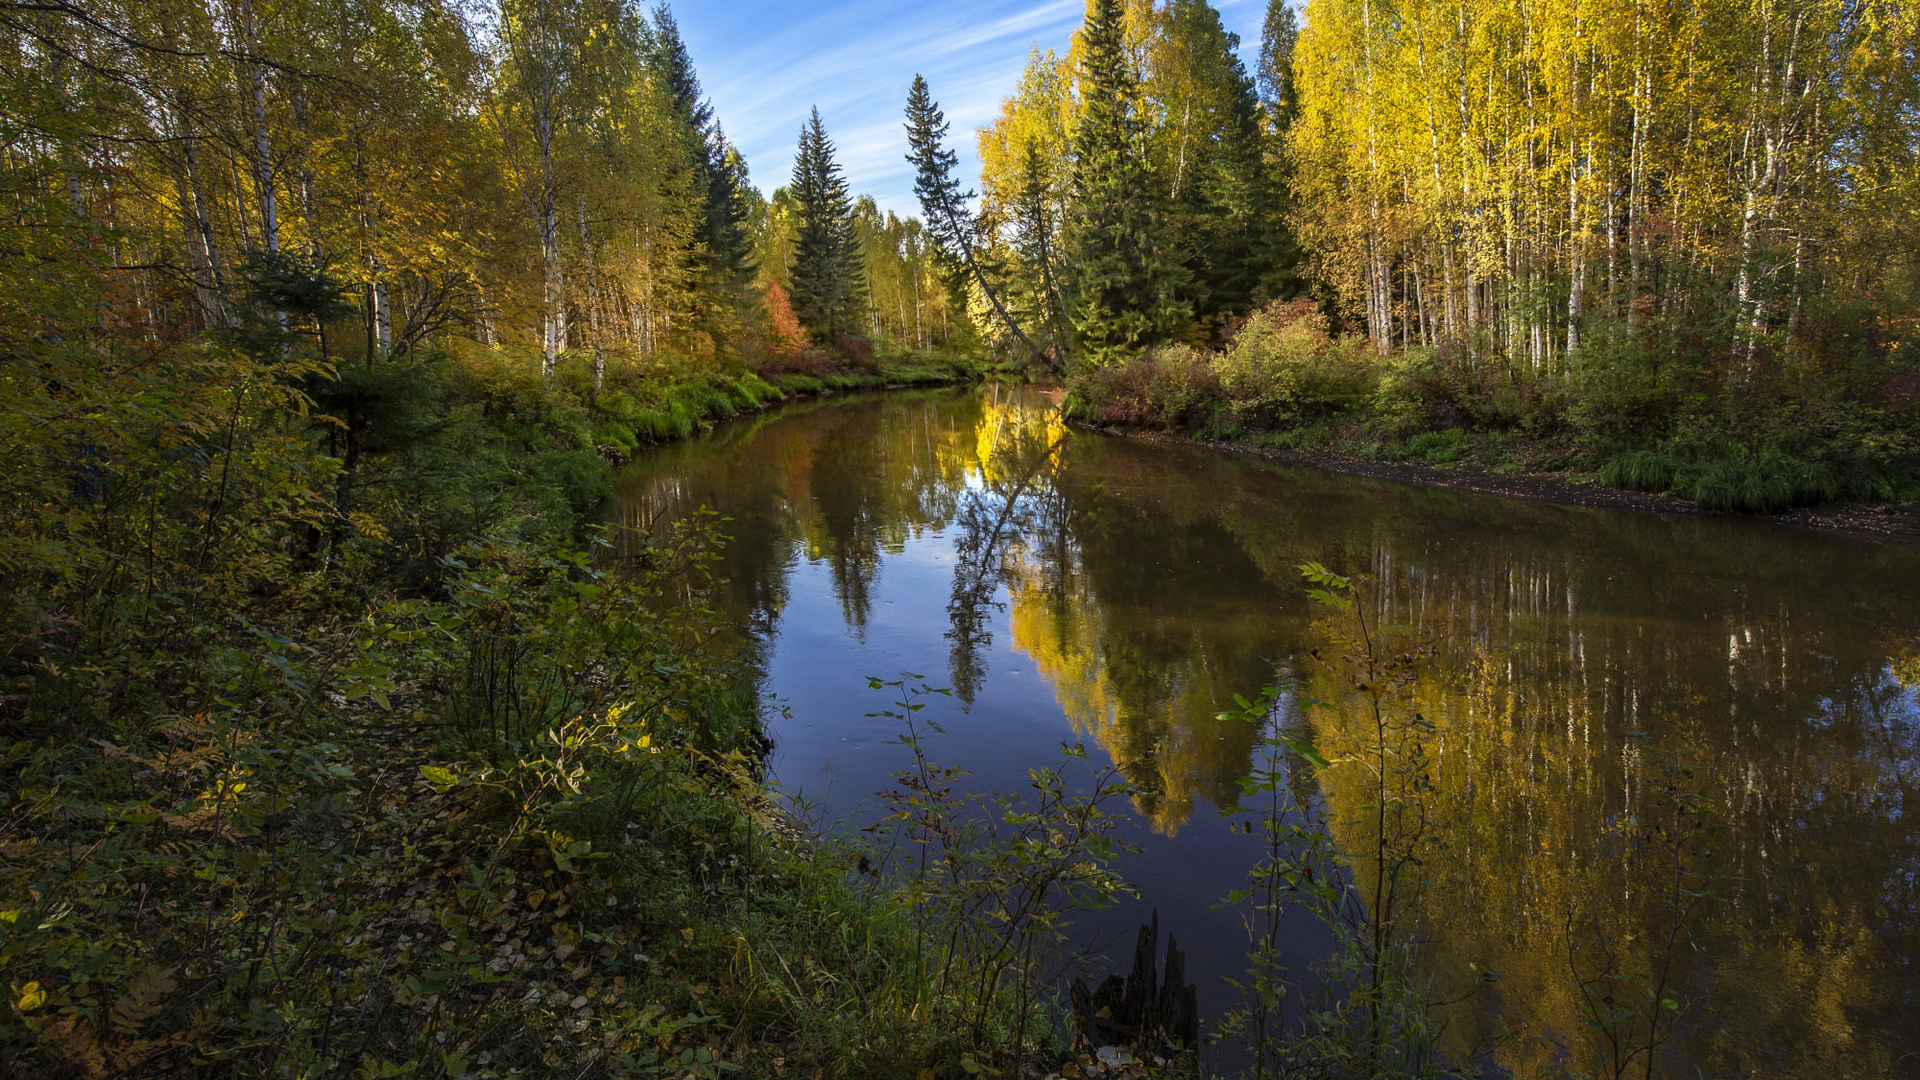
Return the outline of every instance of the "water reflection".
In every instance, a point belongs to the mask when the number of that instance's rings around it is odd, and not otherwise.
[[[749,627],[771,690],[794,704],[774,725],[782,779],[828,777],[835,812],[880,786],[889,767],[881,732],[861,725],[863,676],[940,665],[970,714],[962,749],[983,782],[1005,787],[1068,731],[1099,745],[1138,784],[1141,824],[1158,835],[1139,871],[1163,916],[1214,925],[1214,971],[1233,969],[1232,928],[1208,912],[1252,854],[1225,836],[1213,809],[1233,805],[1254,733],[1215,714],[1269,679],[1275,662],[1300,674],[1303,697],[1340,702],[1338,674],[1309,659],[1328,629],[1305,599],[1294,567],[1308,559],[1367,578],[1371,619],[1407,626],[1438,650],[1414,704],[1431,723],[1431,840],[1417,916],[1424,957],[1462,1047],[1504,1025],[1552,1037],[1505,1042],[1499,1062],[1520,1074],[1554,1061],[1586,1067],[1601,1037],[1586,1022],[1602,973],[1668,955],[1680,1020],[1662,1065],[1685,1075],[1884,1076],[1914,1066],[1900,1055],[1920,1051],[1914,972],[1916,841],[1903,816],[1920,757],[1920,558],[1914,551],[1736,521],[1676,519],[1540,505],[1390,485],[1060,429],[1043,394],[995,389],[816,403],[739,425],[640,462],[623,479],[617,512],[635,526],[713,506],[729,517],[725,600]],[[1675,933],[1671,849],[1644,821],[1671,754],[1685,750],[1714,824],[1686,853],[1687,880],[1712,886]],[[1353,848],[1363,787],[1338,768],[1320,777],[1336,836]],[[1475,994],[1468,964],[1499,971],[1502,980]],[[1330,739],[1340,714],[1322,709],[1306,719]]]

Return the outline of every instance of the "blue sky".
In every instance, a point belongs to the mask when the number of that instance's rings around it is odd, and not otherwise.
[[[951,144],[960,154],[964,182],[978,187],[974,129],[989,122],[1012,91],[1032,45],[1064,52],[1084,13],[1084,0],[819,0],[813,4],[764,0],[678,0],[672,7],[697,72],[721,122],[748,162],[752,182],[766,194],[789,180],[798,131],[811,106],[817,105],[853,193],[873,195],[882,210],[917,216],[903,125],[904,100],[915,73],[924,75],[952,126]],[[1250,64],[1255,57],[1266,0],[1213,0],[1228,29],[1241,34],[1243,58]]]

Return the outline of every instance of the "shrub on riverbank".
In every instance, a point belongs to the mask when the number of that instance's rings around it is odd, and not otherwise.
[[[660,407],[699,423],[768,401],[775,389],[746,371],[613,368],[596,396],[585,358],[568,358],[549,388],[531,356],[480,348],[332,368],[270,338],[116,353],[44,337],[0,388],[0,987],[0,1073],[51,1077],[322,1074],[479,1076],[524,1073],[721,1075],[734,1066],[856,1074],[952,1061],[973,1041],[960,1023],[914,1025],[873,1003],[924,1000],[908,927],[896,912],[850,891],[847,858],[797,842],[760,795],[753,768],[760,746],[751,681],[714,637],[697,585],[711,530],[654,538],[632,575],[611,574],[583,550],[585,512],[606,492],[608,428]],[[902,378],[933,378],[937,365],[919,360]]]
[[[1070,380],[1069,413],[1083,422],[1154,429],[1283,449],[1329,448],[1370,458],[1584,473],[1616,487],[1677,494],[1713,511],[1768,511],[1835,500],[1894,501],[1920,493],[1920,395],[1920,347],[1895,345],[1872,332],[1871,312],[1829,312],[1736,356],[1700,327],[1595,334],[1564,366],[1537,371],[1457,341],[1381,355],[1364,339],[1333,334],[1326,317],[1307,301],[1284,301],[1256,311],[1217,354],[1175,345],[1152,351],[1123,364],[1082,369]]]

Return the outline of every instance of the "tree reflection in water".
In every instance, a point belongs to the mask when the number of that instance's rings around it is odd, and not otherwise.
[[[1327,632],[1305,600],[1295,568],[1310,559],[1366,580],[1370,620],[1407,626],[1437,649],[1417,703],[1431,729],[1433,850],[1412,922],[1439,999],[1467,990],[1474,964],[1502,980],[1450,1009],[1451,1038],[1464,1047],[1500,1029],[1538,1034],[1505,1042],[1498,1061],[1518,1074],[1555,1060],[1583,1068],[1598,1059],[1589,993],[1607,964],[1624,973],[1671,928],[1671,875],[1649,807],[1674,789],[1666,765],[1684,753],[1710,829],[1687,841],[1689,866],[1718,896],[1690,913],[1671,979],[1683,1011],[1661,1062],[1677,1075],[1884,1076],[1920,1047],[1915,896],[1920,850],[1904,815],[1920,758],[1920,552],[1748,522],[1593,511],[1377,483],[1241,458],[1061,430],[1046,395],[995,388],[813,404],[744,423],[639,462],[623,479],[617,516],[638,524],[712,505],[728,517],[727,598],[768,665],[781,647],[795,580],[817,566],[828,580],[845,634],[872,636],[878,596],[906,627],[937,620],[952,687],[970,703],[1017,684],[989,658],[1025,655],[1053,700],[1028,700],[1028,725],[1067,727],[1101,747],[1139,787],[1138,813],[1172,845],[1208,844],[1210,808],[1232,806],[1254,749],[1248,725],[1216,718],[1233,696],[1261,686],[1279,661],[1301,676],[1303,697],[1342,701],[1337,678],[1309,658]],[[1318,780],[1342,846],[1365,848],[1339,829],[1365,794],[1337,768]],[[936,564],[948,571],[944,598],[889,591],[884,579]],[[969,749],[989,756],[1014,743],[1011,727]],[[1160,898],[1203,911],[1219,894]],[[1307,719],[1323,735],[1340,712],[1322,709]]]

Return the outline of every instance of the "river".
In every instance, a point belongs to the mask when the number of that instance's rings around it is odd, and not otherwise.
[[[1920,550],[1746,520],[1563,507],[1389,483],[1062,428],[1042,391],[991,386],[976,390],[911,391],[802,403],[646,454],[618,478],[616,518],[639,527],[710,507],[726,517],[722,604],[748,628],[767,705],[771,775],[804,811],[828,822],[859,820],[907,758],[867,679],[914,672],[954,692],[928,708],[946,729],[928,748],[980,790],[1019,791],[1028,768],[1057,761],[1062,741],[1081,741],[1135,784],[1121,831],[1143,849],[1119,864],[1141,896],[1083,922],[1124,964],[1128,930],[1155,911],[1186,949],[1205,1013],[1226,1008],[1247,947],[1240,911],[1219,906],[1262,851],[1231,814],[1257,749],[1257,726],[1218,715],[1283,673],[1296,684],[1281,710],[1323,747],[1341,743],[1356,701],[1331,641],[1352,629],[1351,616],[1310,601],[1297,567],[1310,559],[1360,581],[1360,613],[1432,649],[1396,708],[1420,718],[1418,880],[1405,921],[1455,1054],[1482,1052],[1515,1076],[1553,1063],[1580,1071],[1608,1058],[1601,1042],[1641,1021],[1590,1023],[1609,991],[1624,1003],[1660,970],[1670,1017],[1658,1071],[1677,1076],[1874,1077],[1920,1072],[1919,836],[1903,816],[1920,764]],[[1370,798],[1362,768],[1339,764],[1307,777],[1337,841],[1363,851]],[[1330,948],[1327,930],[1299,913],[1284,926],[1283,951],[1303,973]]]

